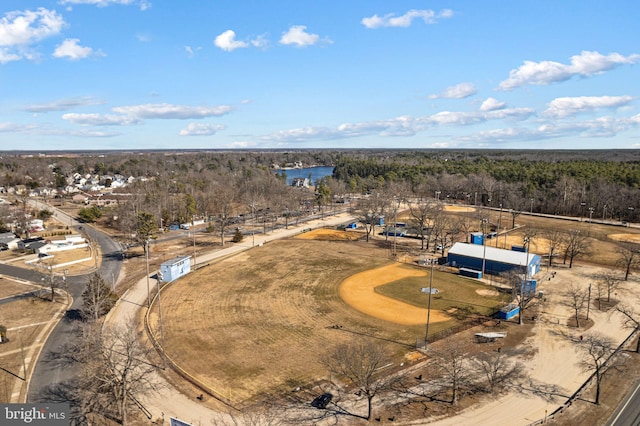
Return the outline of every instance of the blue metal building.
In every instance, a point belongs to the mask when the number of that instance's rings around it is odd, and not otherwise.
[[[160,268],[161,280],[163,282],[171,282],[189,273],[191,269],[191,264],[190,262],[191,256],[178,256],[161,264]]]
[[[485,264],[484,271],[488,274],[498,274],[516,268],[522,269],[527,264],[528,272],[528,276],[532,277],[540,271],[541,261],[541,257],[537,254],[501,249],[484,245],[463,243],[457,242],[449,249],[447,261],[450,265],[456,267],[482,271],[483,258]]]

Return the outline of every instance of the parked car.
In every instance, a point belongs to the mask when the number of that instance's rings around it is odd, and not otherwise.
[[[314,407],[320,409],[325,409],[327,406],[331,401],[333,396],[329,393],[324,393],[313,400],[311,404]]]

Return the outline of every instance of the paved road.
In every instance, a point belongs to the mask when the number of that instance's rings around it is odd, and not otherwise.
[[[27,401],[34,402],[54,402],[64,398],[63,394],[66,386],[70,384],[75,376],[75,371],[67,365],[60,362],[57,355],[63,350],[66,343],[76,338],[76,327],[80,309],[82,305],[82,295],[88,276],[67,276],[67,288],[74,301],[65,316],[54,329],[44,345],[30,381],[27,396]],[[98,271],[106,281],[117,280],[122,265],[119,245],[108,236],[86,225],[82,225],[65,213],[48,206],[49,209],[54,210],[59,220],[64,216],[62,220],[73,228],[82,230],[90,237],[96,239],[101,248],[102,254],[102,262]],[[5,265],[0,265],[0,272],[32,281],[39,282],[42,274]],[[13,268],[11,271],[4,272],[6,268]]]
[[[616,411],[612,417],[607,423],[607,426],[640,426],[640,380],[630,393],[622,404]]]

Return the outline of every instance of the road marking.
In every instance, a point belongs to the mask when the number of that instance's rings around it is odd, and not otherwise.
[[[634,391],[631,395],[627,400],[625,404],[623,405],[618,414],[613,420],[611,423],[611,426],[614,426],[622,414],[626,409],[628,405],[632,402],[634,398],[636,393],[640,390],[640,383],[638,383]]]

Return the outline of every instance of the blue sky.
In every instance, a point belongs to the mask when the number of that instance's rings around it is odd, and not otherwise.
[[[2,0],[0,7],[0,150],[134,149],[401,148],[609,149],[640,148],[640,2],[632,0],[445,1],[359,0],[290,1],[136,0]]]

